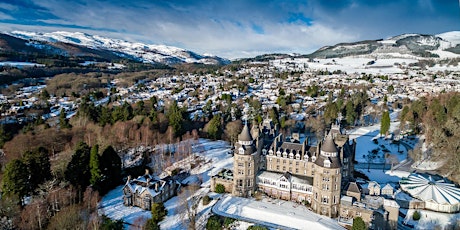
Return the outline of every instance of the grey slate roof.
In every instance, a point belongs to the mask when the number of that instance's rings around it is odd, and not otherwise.
[[[361,189],[359,185],[355,182],[350,182],[348,185],[347,191],[357,193],[361,193]]]
[[[324,161],[328,159],[331,163],[329,168],[341,168],[341,163],[339,157],[327,157],[320,154],[317,158],[315,162],[315,164],[319,166],[324,167]]]
[[[321,147],[321,151],[327,152],[331,153],[338,152],[338,150],[333,139],[332,135],[328,135],[325,139]]]
[[[240,135],[239,136],[239,140],[242,141],[253,141],[253,139],[251,135],[247,124],[245,124]]]

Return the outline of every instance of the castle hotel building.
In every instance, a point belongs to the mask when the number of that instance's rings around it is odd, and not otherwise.
[[[303,137],[297,132],[293,132],[289,138],[277,133],[276,127],[269,121],[264,121],[261,127],[253,126],[251,131],[246,123],[235,145],[233,171],[225,170],[225,173],[220,173],[211,178],[211,189],[214,190],[217,184],[222,184],[228,192],[235,196],[249,197],[258,191],[276,198],[310,204],[313,211],[319,214],[331,217],[337,217],[339,213],[339,207],[342,188],[352,179],[353,161],[357,142],[350,141],[347,135],[342,134],[339,125],[332,125],[331,129],[324,139],[320,141],[318,145],[312,146],[307,137]]]

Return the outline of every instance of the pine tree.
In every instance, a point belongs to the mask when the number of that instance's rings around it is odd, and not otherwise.
[[[164,218],[167,214],[168,213],[163,203],[153,203],[153,204],[151,208],[152,220],[154,223],[158,223],[164,219]]]
[[[22,200],[29,192],[28,178],[29,176],[27,165],[22,162],[22,161],[18,159],[14,159],[7,164],[5,170],[2,180],[2,191],[3,195],[7,196],[16,195]]]
[[[89,181],[91,176],[89,168],[90,150],[89,146],[85,142],[80,142],[77,146],[76,150],[71,159],[64,174],[65,174],[65,179],[78,188],[80,192],[89,185]]]
[[[59,121],[60,128],[63,129],[69,128],[72,126],[69,123],[67,118],[66,117],[67,115],[64,109],[62,108],[60,112]]]
[[[206,129],[207,127],[207,132],[209,137],[215,140],[216,139],[217,139],[221,136],[222,132],[221,125],[221,117],[219,114],[215,116],[208,122]]]
[[[184,119],[183,116],[181,109],[178,106],[176,101],[173,101],[171,105],[168,110],[167,114],[169,122],[169,125],[173,127],[173,129],[175,136],[181,136],[182,132],[182,127]]]
[[[101,181],[101,185],[102,189],[101,193],[104,193],[115,187],[120,183],[122,178],[121,173],[121,159],[113,148],[112,146],[108,146],[103,152],[100,159]]]
[[[390,118],[389,113],[390,112],[387,111],[383,112],[381,120],[380,134],[386,135],[388,133],[390,126]]]
[[[91,148],[89,165],[90,169],[91,176],[90,180],[90,184],[94,186],[95,185],[97,185],[100,181],[101,177],[101,173],[99,159],[98,149],[98,145],[96,144]]]
[[[38,186],[40,184],[44,182],[52,177],[51,172],[51,166],[48,153],[48,150],[42,147],[40,147],[32,151],[26,151],[22,158],[23,163],[27,166],[29,175],[29,180],[28,180],[31,191],[35,190]]]

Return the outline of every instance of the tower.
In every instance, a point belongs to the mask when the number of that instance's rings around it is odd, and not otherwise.
[[[233,171],[234,175],[233,176],[233,189],[232,194],[236,196],[240,196],[245,197],[251,196],[254,192],[256,188],[256,175],[258,171],[259,155],[255,144],[247,124],[245,124],[241,133],[238,137],[238,141],[235,145],[235,149]]]
[[[323,142],[320,149],[320,153],[315,162],[315,167],[313,191],[313,200],[312,204],[313,210],[317,213],[331,217],[337,217],[339,208],[341,189],[341,161],[339,155],[339,151],[331,134],[329,134]]]

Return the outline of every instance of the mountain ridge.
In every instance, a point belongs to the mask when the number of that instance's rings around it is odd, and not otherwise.
[[[12,31],[12,32],[3,33],[19,39],[25,40],[29,46],[33,46],[37,49],[51,49],[56,48],[61,50],[63,54],[73,54],[67,49],[71,46],[81,49],[87,48],[92,51],[89,53],[102,52],[110,56],[107,52],[111,52],[118,57],[131,59],[142,62],[149,63],[158,63],[170,65],[184,63],[219,64],[228,64],[230,61],[224,58],[213,56],[201,55],[189,50],[171,46],[161,45],[146,44],[138,42],[129,42],[124,40],[109,38],[97,35],[92,35],[80,32],[73,32],[59,31],[46,33],[22,31]]]

